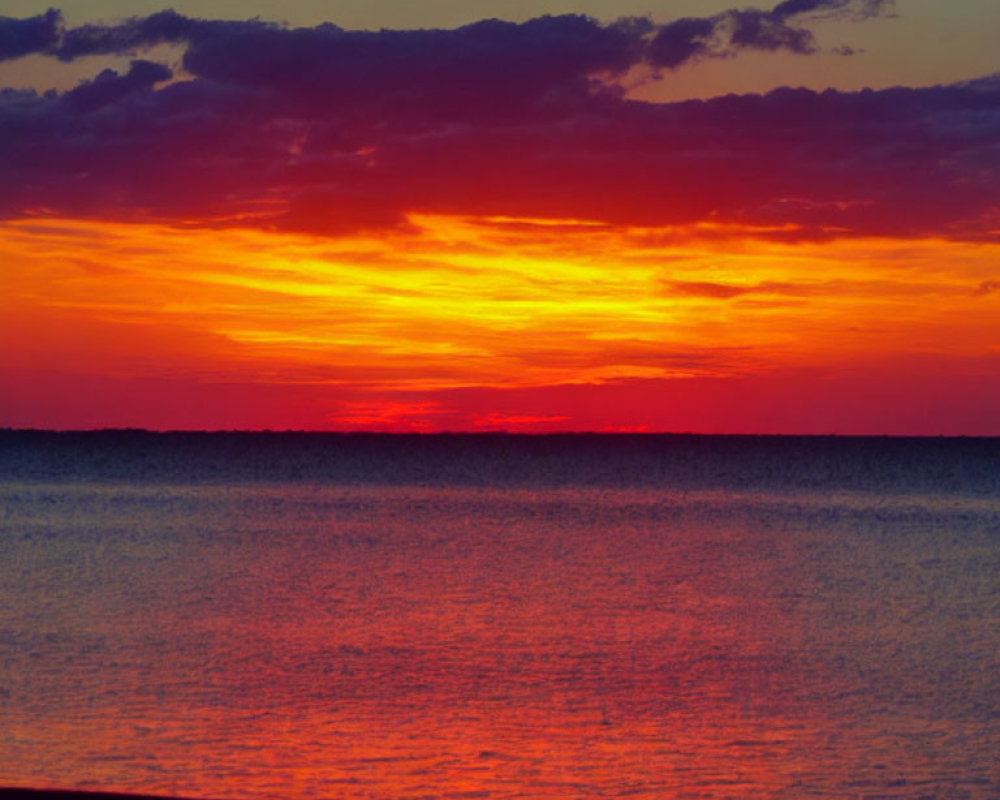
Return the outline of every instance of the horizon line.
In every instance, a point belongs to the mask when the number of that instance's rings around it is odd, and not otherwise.
[[[545,431],[523,431],[503,429],[475,430],[443,430],[425,431],[292,429],[272,429],[268,428],[250,429],[233,428],[229,429],[158,429],[138,427],[66,428],[44,428],[0,426],[0,435],[18,433],[63,434],[119,434],[123,433],[157,435],[298,435],[321,436],[445,437],[452,436],[477,437],[495,437],[499,436],[543,438],[548,437],[592,436],[597,437],[626,437],[783,438],[905,439],[1000,439],[1000,434],[960,434],[836,433],[782,433],[662,431],[597,430]]]

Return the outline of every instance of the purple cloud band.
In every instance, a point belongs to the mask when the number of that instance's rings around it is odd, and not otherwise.
[[[628,19],[605,25],[583,16],[542,17],[519,24],[489,20],[453,30],[350,32],[331,25],[291,30],[259,22],[194,20],[169,11],[115,25],[63,29],[57,11],[27,20],[0,19],[0,56],[45,52],[66,59],[97,53],[128,53],[162,42],[184,43],[183,67],[194,79],[170,83],[169,68],[138,58],[124,74],[109,70],[65,94],[0,91],[0,182],[0,214],[10,217],[32,212],[185,220],[206,217],[334,234],[355,228],[398,224],[407,212],[474,213],[587,218],[618,224],[655,225],[710,220],[772,226],[794,225],[801,236],[868,234],[997,238],[1000,221],[1000,79],[993,77],[961,85],[853,93],[783,89],[760,95],[666,104],[629,101],[608,77],[642,63],[664,68],[744,48],[812,52],[816,47],[805,25],[815,16],[870,16],[891,11],[889,2],[873,0],[786,0],[770,11],[746,10],[655,26],[646,19]]]
[[[787,50],[800,53],[815,52],[816,46],[811,32],[795,20],[801,17],[846,17],[860,19],[891,12],[895,0],[785,0],[769,11],[753,9],[731,10],[704,18],[685,18],[659,26],[644,18],[627,18],[605,26],[582,16],[542,17],[519,26],[491,19],[453,31],[383,31],[376,33],[343,30],[329,23],[310,30],[289,31],[261,21],[233,22],[191,19],[170,10],[112,25],[89,24],[65,31],[60,10],[53,9],[31,19],[0,18],[0,61],[42,51],[68,61],[84,55],[124,53],[167,42],[186,42],[193,46],[188,68],[196,71],[199,52],[203,56],[226,40],[254,38],[273,44],[278,38],[289,44],[295,39],[309,50],[321,46],[328,65],[348,63],[355,56],[367,61],[389,52],[398,59],[418,59],[430,45],[438,56],[469,56],[478,44],[490,55],[501,56],[510,44],[519,51],[531,39],[551,57],[561,50],[573,63],[582,59],[581,43],[598,44],[595,61],[603,68],[623,69],[643,61],[655,66],[674,68],[697,56],[727,56],[740,49]],[[558,28],[559,37],[545,36]]]

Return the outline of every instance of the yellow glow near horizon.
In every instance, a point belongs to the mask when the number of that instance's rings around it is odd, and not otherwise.
[[[5,367],[65,367],[121,375],[161,371],[272,383],[333,383],[392,389],[423,389],[468,386],[517,387],[600,382],[621,378],[741,375],[785,367],[828,365],[897,358],[901,353],[933,353],[972,359],[1000,352],[1000,291],[996,291],[999,245],[932,240],[844,239],[825,242],[782,242],[760,238],[762,231],[718,226],[662,229],[618,229],[586,221],[413,216],[409,230],[337,239],[257,231],[34,218],[0,224],[0,257],[3,261]]]

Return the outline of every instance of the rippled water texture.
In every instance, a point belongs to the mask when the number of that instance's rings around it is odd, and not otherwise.
[[[1000,498],[996,493],[819,490],[582,486],[334,485],[311,482],[196,484],[72,479],[57,481],[21,477],[0,483],[3,532],[0,550],[0,784],[116,789],[222,798],[920,798],[993,800],[1000,795]]]

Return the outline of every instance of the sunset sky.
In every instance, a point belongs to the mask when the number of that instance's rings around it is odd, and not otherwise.
[[[789,0],[759,9],[715,0],[549,2],[189,0],[168,10],[153,0],[75,2],[60,12],[33,0],[7,0],[0,29],[0,427],[440,431],[457,430],[1000,435],[1000,74],[994,51],[1000,8],[996,0]]]

